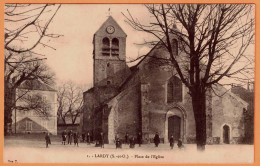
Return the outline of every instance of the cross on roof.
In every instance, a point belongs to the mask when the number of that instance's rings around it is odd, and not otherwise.
[[[109,17],[111,14],[113,13],[109,10],[111,9],[109,8],[107,13]]]

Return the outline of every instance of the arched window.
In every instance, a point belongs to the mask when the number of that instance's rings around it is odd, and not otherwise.
[[[105,39],[104,37],[102,42],[103,44],[103,48],[107,47],[110,48],[110,42],[108,38],[106,36]]]
[[[178,77],[174,76],[169,80],[169,81],[167,85],[167,103],[178,102],[182,102],[182,83],[180,79]]]
[[[119,54],[119,40],[117,38],[113,38],[112,41],[112,56],[118,56]]]
[[[105,56],[109,56],[110,54],[110,43],[109,38],[105,37],[104,39],[103,37],[102,44],[102,54]]]
[[[117,38],[113,38],[112,41],[112,48],[119,48],[119,40]]]
[[[173,54],[177,56],[178,54],[178,41],[175,39],[173,39],[172,42],[172,46]]]

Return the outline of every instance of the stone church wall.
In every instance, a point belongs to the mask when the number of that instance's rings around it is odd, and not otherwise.
[[[108,103],[108,105],[112,107],[111,110],[109,117],[109,124],[108,129],[114,131],[109,131],[109,133],[115,133],[110,135],[109,144],[113,139],[117,133],[122,140],[127,132],[131,138],[133,135],[135,138],[139,131],[140,132],[141,132],[140,105],[140,85],[137,76],[135,76],[135,80],[134,77],[131,85],[129,84],[126,89],[125,89],[117,96]]]
[[[213,137],[216,142],[214,143],[223,143],[223,126],[225,125],[229,126],[230,130],[230,143],[242,143],[244,136],[244,119],[243,110],[247,105],[244,101],[237,97],[233,94],[229,92],[225,93],[226,92],[224,88],[218,87],[217,88],[218,95],[222,95],[222,97],[217,97],[219,96],[214,95],[212,99],[213,106],[212,115],[212,121],[213,127],[212,131]]]
[[[196,136],[195,131],[195,122],[190,97],[188,93],[188,89],[183,85],[183,98],[182,102],[174,103],[167,103],[167,82],[173,75],[177,75],[174,70],[166,66],[156,64],[152,62],[147,58],[140,67],[140,76],[143,89],[141,93],[142,101],[142,114],[147,114],[147,116],[142,119],[149,119],[146,121],[143,120],[143,123],[148,123],[143,125],[143,132],[149,133],[148,139],[152,139],[155,133],[158,132],[161,138],[164,138],[165,134],[166,113],[176,107],[182,109],[185,114],[184,117],[185,124],[184,133],[184,138],[183,138],[185,142],[194,142]],[[151,55],[155,54],[164,53],[157,50],[155,50],[150,53]],[[148,131],[145,130],[148,125]]]
[[[130,73],[129,69],[126,64],[125,62],[116,60],[107,60],[103,59],[103,60],[96,59],[94,63],[95,63],[94,68],[95,73],[93,74],[97,75],[94,77],[95,81],[95,86],[108,86],[106,85],[118,86],[123,82]],[[108,83],[109,80],[109,85]]]

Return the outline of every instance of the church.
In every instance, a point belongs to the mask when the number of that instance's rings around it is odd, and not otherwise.
[[[126,63],[126,43],[127,35],[114,19],[111,15],[93,35],[93,54],[94,64],[93,87],[83,93],[84,103],[84,109],[81,115],[80,124],[80,128],[81,132],[89,132],[95,140],[102,131],[103,131],[106,143],[113,144],[116,135],[123,139],[126,132],[131,137],[135,137],[140,131],[144,143],[153,142],[153,137],[157,131],[159,135],[162,143],[167,143],[171,134],[176,139],[180,139],[185,143],[195,143],[196,135],[195,123],[190,96],[189,97],[188,90],[178,77],[177,73],[173,67],[154,63],[154,56],[166,57],[169,56],[165,49],[156,45],[151,49],[149,53],[140,60],[135,66],[129,67]],[[207,144],[237,143],[241,143],[245,135],[244,113],[249,104],[237,96],[220,85],[216,85],[215,90],[223,94],[221,97],[209,91],[206,104],[207,120]],[[173,47],[175,55],[180,58],[186,55],[179,50],[178,44],[178,40],[172,36]]]

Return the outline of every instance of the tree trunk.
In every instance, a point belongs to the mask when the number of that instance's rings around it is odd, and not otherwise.
[[[206,95],[204,91],[202,90],[196,90],[195,93],[192,93],[192,101],[193,109],[194,113],[196,130],[196,134],[197,150],[202,151],[206,150],[205,149],[206,139],[207,136],[206,131]],[[200,89],[202,88],[197,88]]]
[[[5,88],[4,91],[4,98],[5,96],[4,101],[4,135],[6,135],[10,133],[10,131],[12,124],[12,111],[15,106],[15,89],[11,88],[10,89],[6,83],[4,87]]]

